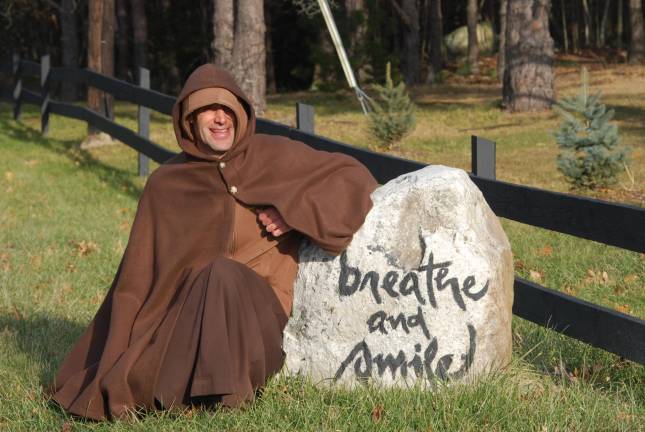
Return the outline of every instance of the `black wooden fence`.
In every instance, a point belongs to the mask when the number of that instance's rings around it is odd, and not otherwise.
[[[0,66],[0,70],[13,78],[14,118],[19,119],[22,103],[40,105],[42,132],[47,133],[50,113],[82,120],[140,152],[139,172],[144,175],[147,171],[147,157],[163,164],[173,153],[148,140],[149,109],[170,115],[175,98],[149,89],[149,75],[144,69],[140,75],[140,86],[104,76],[88,70],[50,66],[49,57],[45,55],[39,63],[13,58],[11,63]],[[472,137],[472,181],[479,187],[488,203],[497,216],[534,226],[638,252],[645,253],[645,209],[507,183],[495,180],[495,146],[492,142]],[[553,290],[516,276],[514,286],[515,295],[513,309],[515,315],[636,362],[645,364],[645,321]],[[298,103],[298,129],[264,119],[257,119],[257,132],[286,136],[304,142],[316,149],[341,152],[351,155],[363,163],[380,183],[384,183],[402,174],[423,168],[425,164],[365,150],[315,135],[313,131],[313,108]],[[139,105],[139,129],[138,133],[117,124],[100,114],[78,105],[52,100],[49,95],[50,84],[63,81],[92,86],[123,100]],[[40,78],[40,88],[36,92],[23,87],[23,77]]]

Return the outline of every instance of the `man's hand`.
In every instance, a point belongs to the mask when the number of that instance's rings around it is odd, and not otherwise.
[[[293,229],[286,224],[282,217],[279,213],[276,208],[272,207],[268,207],[260,210],[256,210],[258,217],[260,221],[264,226],[267,232],[272,234],[275,238]]]

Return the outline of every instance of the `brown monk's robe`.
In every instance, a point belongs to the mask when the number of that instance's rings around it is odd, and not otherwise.
[[[283,361],[282,334],[291,306],[297,247],[303,235],[331,254],[339,254],[349,243],[372,205],[369,196],[377,184],[366,169],[350,156],[313,150],[301,143],[283,137],[255,134],[255,117],[249,101],[227,73],[211,65],[201,66],[189,77],[172,111],[175,134],[182,151],[151,174],[141,196],[128,243],[114,280],[94,319],[65,359],[52,386],[53,399],[69,413],[95,419],[122,417],[132,410],[184,406],[203,396],[218,397],[223,405],[234,407],[253,399],[255,390],[265,385],[269,376],[279,370]],[[208,87],[224,87],[236,95],[250,116],[246,133],[223,155],[210,154],[188,138],[180,127],[181,103],[191,92]],[[252,209],[274,206],[294,231],[277,241],[261,231]]]

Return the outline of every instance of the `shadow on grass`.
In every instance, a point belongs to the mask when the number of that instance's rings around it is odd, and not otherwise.
[[[34,362],[41,366],[41,370],[39,378],[40,383],[45,386],[49,385],[54,378],[57,370],[68,351],[72,348],[74,342],[81,334],[85,328],[83,325],[58,316],[38,313],[33,313],[22,315],[17,312],[12,314],[0,313],[0,329],[8,330],[15,339],[17,348]]]
[[[90,172],[113,189],[135,199],[139,198],[142,188],[132,180],[133,173],[104,163],[96,159],[86,150],[79,148],[79,142],[75,140],[59,140],[45,137],[38,131],[9,119],[5,116],[0,116],[0,130],[9,137],[25,144],[33,143],[57,154],[64,156],[76,164],[79,169]]]
[[[626,105],[622,105],[608,104],[608,108],[611,108],[615,110],[615,119],[619,121],[629,122],[629,125],[623,125],[619,127],[619,134],[621,130],[627,130],[636,134],[645,135],[645,127],[642,120],[645,118],[645,109],[638,107]]]
[[[645,389],[641,384],[645,378],[645,367],[605,351],[568,337],[551,329],[540,326],[514,316],[513,321],[513,350],[515,355],[541,373],[550,376],[555,381],[571,384],[581,381],[607,391],[619,391],[629,388],[634,389],[640,396],[645,397]]]

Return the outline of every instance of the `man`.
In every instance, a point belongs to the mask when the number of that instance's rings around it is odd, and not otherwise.
[[[293,281],[297,270],[297,251],[303,236],[335,256],[350,243],[372,205],[369,196],[377,184],[366,169],[355,160],[343,155],[317,151],[293,140],[255,133],[255,116],[250,103],[229,74],[211,65],[203,65],[189,77],[173,109],[173,124],[181,153],[157,169],[148,180],[141,197],[127,247],[113,283],[96,316],[60,368],[52,391],[54,401],[72,414],[95,419],[122,417],[135,410],[163,409],[186,406],[207,399],[235,408],[253,399],[255,392],[283,365],[282,332],[291,309]]]

